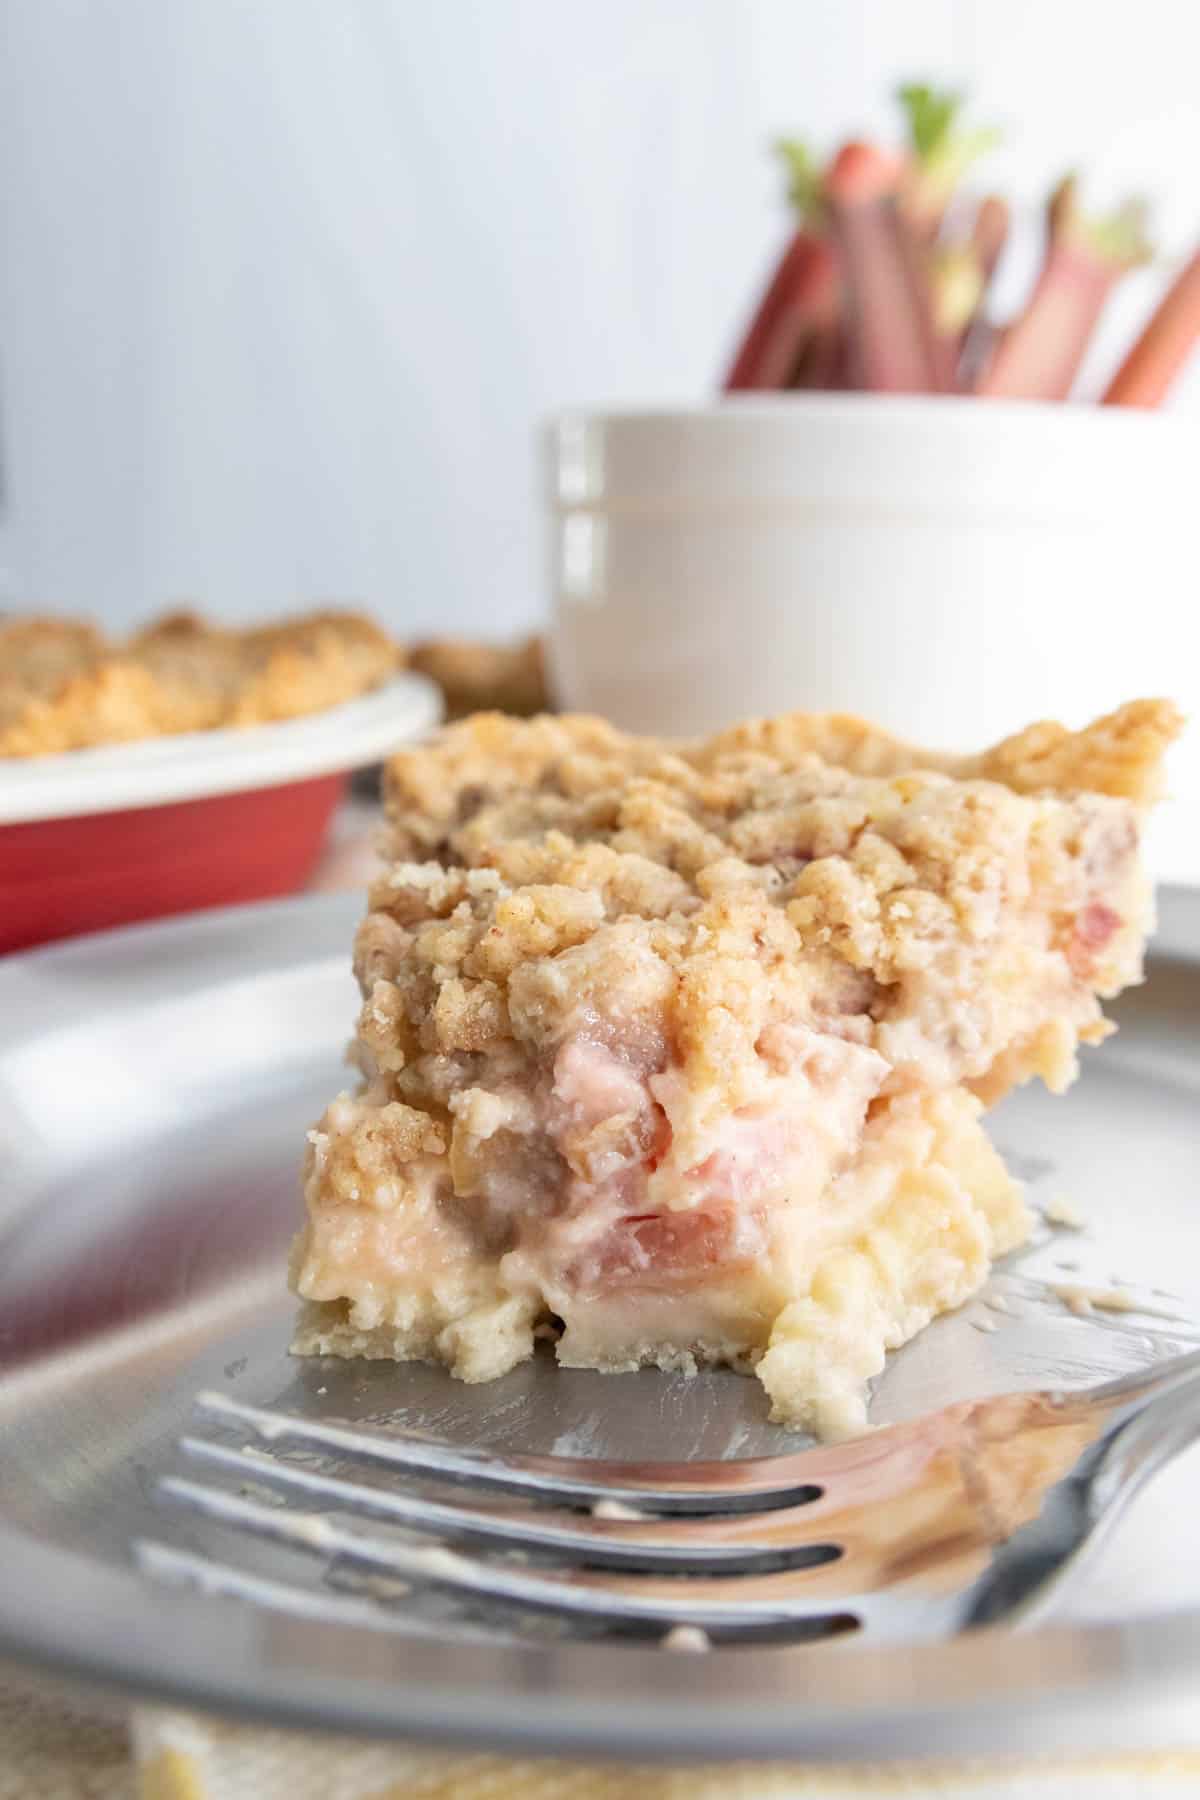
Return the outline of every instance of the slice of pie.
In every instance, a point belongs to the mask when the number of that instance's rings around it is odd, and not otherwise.
[[[390,869],[374,886],[355,952],[363,1000],[355,1051],[362,1087],[335,1100],[309,1138],[306,1223],[295,1245],[291,1280],[305,1303],[294,1348],[303,1353],[443,1361],[469,1382],[500,1376],[554,1333],[560,1363],[614,1371],[720,1362],[757,1371],[778,1419],[834,1436],[863,1426],[865,1385],[893,1348],[979,1288],[993,1259],[1028,1236],[1031,1215],[980,1123],[986,1105],[1035,1074],[1057,1092],[1074,1077],[1076,1046],[1108,1035],[1099,1002],[1138,978],[1151,901],[1139,860],[1139,831],[1180,719],[1170,703],[1141,700],[1075,734],[1042,723],[975,759],[923,754],[854,719],[797,715],[742,727],[690,748],[628,737],[596,719],[474,717],[389,766]]]

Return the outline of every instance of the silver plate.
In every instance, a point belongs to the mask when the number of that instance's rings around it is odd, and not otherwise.
[[[356,1004],[346,958],[359,900],[336,897],[231,911],[92,939],[4,963],[0,976],[0,1654],[129,1692],[267,1720],[541,1750],[659,1756],[851,1758],[1188,1741],[1200,1688],[1200,1457],[1187,1457],[1148,1491],[1113,1540],[1101,1573],[1055,1630],[1020,1640],[995,1632],[925,1649],[729,1648],[692,1658],[627,1643],[523,1641],[493,1619],[458,1620],[411,1599],[382,1604],[342,1591],[339,1623],[305,1616],[322,1576],[167,1511],[155,1494],[198,1389],[219,1386],[245,1400],[422,1428],[452,1440],[611,1457],[752,1455],[797,1442],[766,1424],[758,1384],[735,1375],[600,1377],[537,1360],[487,1388],[467,1388],[428,1368],[290,1360],[282,1256],[297,1214],[296,1169],[303,1130],[346,1077],[340,1054]],[[973,1302],[894,1357],[873,1399],[879,1422],[1007,1387],[1084,1384],[1200,1342],[1200,1267],[1196,1256],[1200,1109],[1200,894],[1169,892],[1151,980],[1117,1008],[1123,1029],[1064,1100],[1028,1088],[996,1112],[993,1133],[1039,1203],[1066,1194],[1091,1221],[1081,1234],[1047,1227],[992,1280],[1013,1311]],[[133,1569],[129,1544],[143,1536],[218,1554],[294,1587],[294,1603],[249,1603],[160,1585]],[[1076,1318],[1051,1291],[1062,1282],[1129,1287],[1148,1311]]]

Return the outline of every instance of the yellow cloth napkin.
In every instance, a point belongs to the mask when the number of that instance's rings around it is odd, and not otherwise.
[[[184,1714],[145,1710],[134,1716],[134,1739],[141,1779],[140,1800],[919,1800],[1109,1800],[1195,1800],[1200,1793],[1200,1751],[1061,1760],[839,1767],[762,1764],[676,1768],[650,1765],[587,1764],[374,1744],[243,1727],[217,1726]]]
[[[704,1768],[570,1763],[372,1743],[217,1723],[175,1711],[138,1708],[128,1732],[117,1714],[27,1691],[14,1671],[0,1690],[0,1800],[927,1800],[1182,1800],[1200,1797],[1200,1750],[1062,1760],[848,1767],[749,1765]]]
[[[137,1800],[137,1779],[131,1757],[129,1735],[122,1710],[108,1717],[99,1709],[29,1688],[19,1671],[5,1667],[0,1693],[0,1800]]]

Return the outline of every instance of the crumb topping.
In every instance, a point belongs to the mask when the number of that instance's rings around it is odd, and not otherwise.
[[[1145,792],[1178,719],[1166,702],[1141,702],[1075,736],[1039,727],[1066,790],[1026,791],[1031,769],[1028,732],[970,765],[1017,771],[1016,788],[987,775],[961,779],[857,721],[798,717],[742,727],[702,746],[680,749],[625,736],[597,719],[475,719],[392,761],[387,788],[394,866],[373,888],[359,956],[403,991],[413,1036],[427,1052],[477,1051],[512,1034],[543,1042],[583,1007],[602,1017],[642,986],[669,1012],[672,1038],[708,1080],[731,1067],[774,1019],[817,1017],[905,1059],[902,1022],[943,1056],[947,1077],[981,1078],[1012,1041],[1032,981],[1054,995],[1082,1034],[1100,1029],[1096,997],[1135,977],[1147,899],[1136,864],[1137,822],[1127,794]]]
[[[323,710],[379,685],[400,665],[399,648],[368,618],[349,612],[324,611],[280,623],[241,631],[221,629],[188,612],[171,613],[123,642],[107,642],[96,628],[82,621],[41,619],[0,620],[0,756],[31,756],[217,727],[247,727]]]

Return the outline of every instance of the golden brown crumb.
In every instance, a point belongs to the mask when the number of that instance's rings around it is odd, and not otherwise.
[[[810,752],[857,774],[887,776],[915,769],[997,781],[1017,792],[1095,793],[1123,797],[1145,806],[1161,797],[1163,754],[1182,729],[1183,717],[1173,703],[1160,698],[1135,701],[1075,732],[1048,720],[1029,727],[980,755],[964,756],[916,749],[855,716],[796,714],[740,725],[720,735],[692,755],[708,762],[740,751],[791,761]]]
[[[1074,734],[1058,723],[1045,720],[1006,740],[957,773],[976,773],[1002,782],[1019,792],[1099,793],[1127,798],[1144,807],[1162,796],[1162,755],[1182,730],[1183,717],[1174,704],[1161,698],[1130,702]]]
[[[32,691],[45,691],[94,663],[106,648],[101,633],[90,621],[20,616],[0,618],[0,680],[18,683]]]
[[[490,644],[454,638],[432,639],[412,646],[409,666],[433,680],[443,691],[447,720],[455,720],[475,712],[494,710],[522,718],[547,710],[548,702],[542,639],[535,635],[513,645]]]
[[[104,652],[104,641],[94,625],[82,620],[14,617],[0,619],[0,746],[31,704],[44,705],[69,682],[96,666]]]

